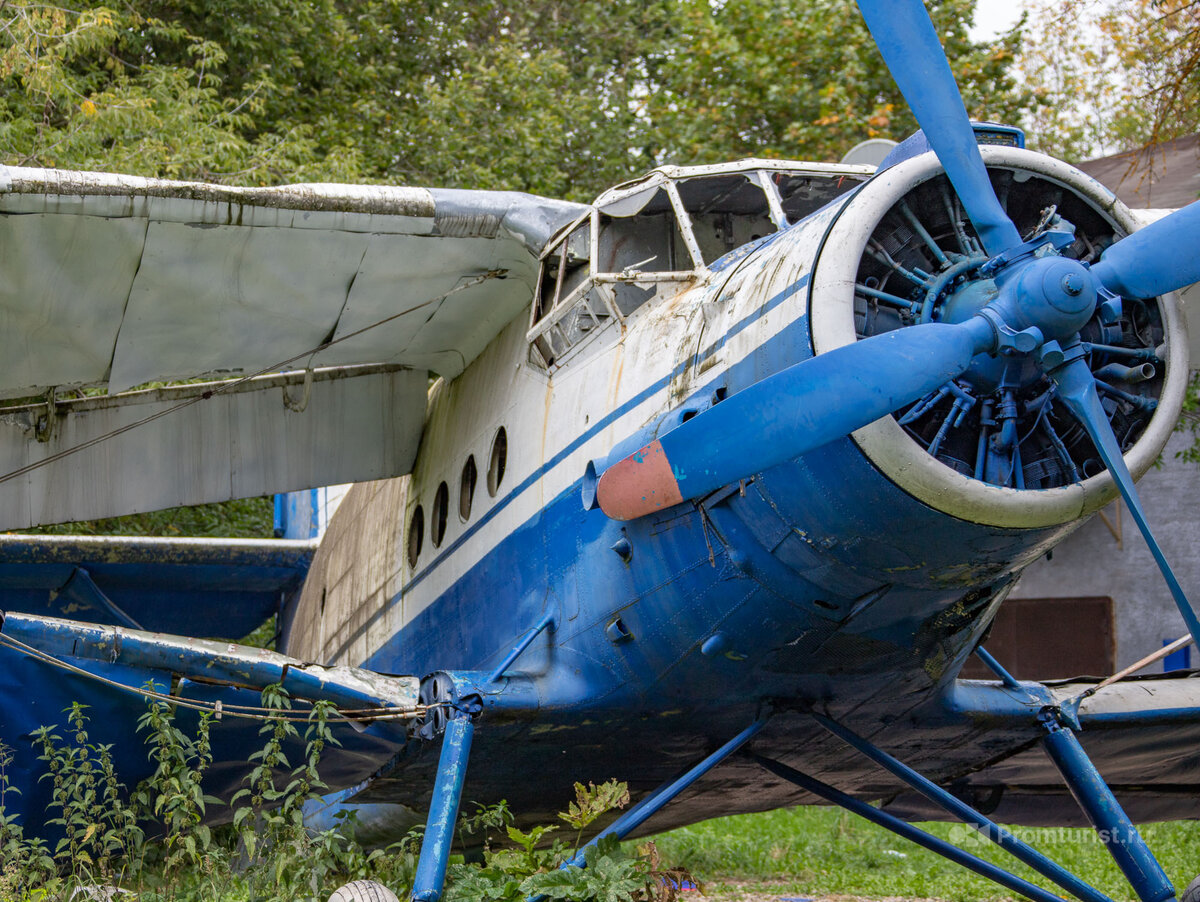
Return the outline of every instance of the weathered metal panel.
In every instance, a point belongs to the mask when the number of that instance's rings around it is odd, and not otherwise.
[[[4,260],[0,282],[0,397],[27,394],[35,387],[56,384],[100,382],[106,377],[131,282],[138,266],[147,223],[135,220],[105,220],[89,217],[67,217],[33,214],[17,217],[0,217],[0,243]]]
[[[369,627],[378,614],[399,594],[403,576],[404,513],[410,480],[406,477],[356,485],[350,490],[330,524],[310,571],[296,609],[290,616],[284,645],[290,655],[329,664],[336,657],[339,662],[362,661],[389,636],[372,632]]]
[[[499,331],[531,302],[537,262],[517,241],[501,238],[492,240],[474,237],[443,238],[374,236],[363,254],[333,337],[338,340],[371,326],[369,331],[342,342],[317,356],[316,360],[323,365],[372,361],[393,361],[428,369],[450,378],[461,372]],[[470,284],[491,272],[502,271],[506,274]],[[373,325],[403,311],[410,311],[382,325]]]
[[[0,528],[9,529],[223,500],[401,474],[410,470],[421,434],[426,392],[426,373],[404,369],[363,368],[345,373],[333,370],[314,378],[305,404],[302,374],[262,377],[193,404],[0,483]],[[31,409],[0,415],[0,477],[131,425],[214,388],[211,384],[144,392],[120,399],[98,398],[60,404],[46,442],[36,440],[37,422],[45,410]],[[286,407],[284,396],[292,399],[297,410]]]
[[[140,268],[132,284],[113,359],[109,387],[115,392],[149,381],[220,371],[251,373],[323,342],[337,323],[348,290],[368,242],[368,236],[343,232],[266,228],[209,227],[198,223],[150,222]]]

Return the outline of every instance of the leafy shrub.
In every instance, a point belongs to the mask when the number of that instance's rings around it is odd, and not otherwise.
[[[62,834],[52,850],[41,838],[27,837],[4,803],[18,790],[7,781],[13,750],[0,742],[0,902],[69,898],[78,887],[102,885],[133,891],[142,902],[182,902],[213,898],[262,901],[326,898],[339,884],[368,878],[392,887],[402,898],[410,891],[420,848],[420,828],[385,849],[365,850],[354,839],[355,815],[349,814],[339,828],[316,833],[304,827],[302,806],[328,789],[317,772],[323,751],[336,741],[329,724],[334,707],[322,701],[312,705],[300,735],[289,696],[280,686],[270,686],[262,693],[262,706],[272,711],[259,729],[263,744],[251,757],[245,784],[231,799],[232,823],[212,829],[204,822],[212,806],[224,804],[203,791],[203,779],[212,763],[211,714],[202,714],[192,735],[176,724],[174,705],[152,698],[137,725],[155,772],[129,792],[114,769],[110,746],[90,741],[86,705],[76,704],[65,710],[68,729],[48,726],[35,731],[32,739],[51,786],[50,824]],[[480,808],[459,819],[458,830],[463,846],[482,846],[481,863],[451,862],[445,902],[520,902],[535,894],[552,900],[622,902],[670,898],[673,872],[660,872],[652,843],[631,854],[611,837],[584,848],[585,868],[564,865],[579,853],[584,831],[602,815],[629,802],[626,784],[610,781],[599,786],[576,784],[576,797],[559,817],[575,834],[570,843],[554,835],[558,824],[519,830],[506,804]],[[304,757],[293,765],[284,751],[300,739]]]

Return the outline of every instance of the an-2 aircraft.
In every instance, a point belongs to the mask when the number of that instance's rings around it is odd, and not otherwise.
[[[712,816],[816,801],[844,806],[1040,902],[1058,897],[911,826],[906,819],[961,818],[1085,902],[1107,898],[993,823],[1095,825],[1141,900],[1163,902],[1177,894],[1132,822],[1200,815],[1200,681],[1189,678],[1032,683],[1014,680],[983,649],[989,623],[1021,570],[1120,493],[1156,552],[1132,483],[1162,449],[1180,407],[1188,366],[1176,291],[1200,279],[1200,204],[1143,227],[1109,191],[1068,165],[1023,149],[1019,131],[971,125],[921,2],[861,1],[862,12],[922,128],[878,169],[766,161],[654,172],[581,206],[512,194],[320,185],[248,190],[16,167],[3,169],[0,385],[8,398],[45,392],[44,403],[14,405],[0,415],[0,511],[7,528],[358,480],[319,543],[5,537],[0,716],[26,825],[37,828],[48,791],[22,738],[74,700],[95,704],[94,738],[115,742],[129,780],[146,764],[127,736],[147,692],[224,714],[214,734],[213,792],[236,789],[254,736],[257,688],[279,681],[298,699],[332,699],[346,715],[325,776],[368,825],[405,826],[429,814],[414,897],[438,899],[459,800],[499,801],[532,820],[561,806],[574,780],[626,779],[636,803],[603,831],[632,836]],[[234,638],[277,609],[282,654],[152,632]],[[122,392],[141,383],[209,373],[223,381]],[[1162,561],[1190,637],[1200,637],[1198,617]],[[994,682],[956,678],[973,652],[997,673]],[[111,395],[70,397],[69,387],[99,384]]]

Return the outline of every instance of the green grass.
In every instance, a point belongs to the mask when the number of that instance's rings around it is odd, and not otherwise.
[[[958,902],[1012,898],[1013,894],[852,814],[829,808],[797,808],[711,820],[655,837],[664,863],[689,868],[712,895],[736,894],[738,883],[770,881],[770,893],[787,896],[838,894],[879,897],[894,896],[952,899]],[[1134,901],[1135,896],[1093,831],[1085,829],[1013,828],[1019,836],[1114,899]],[[1200,824],[1191,822],[1146,825],[1141,831],[1180,893],[1200,871]],[[961,848],[1001,865],[1055,892],[1053,886],[987,842],[953,824],[931,823],[919,825],[943,839],[953,837]]]
[[[69,535],[105,535],[128,536],[269,538],[274,536],[274,505],[272,495],[196,506],[173,508],[157,511],[96,520],[45,526],[19,531],[25,534]]]

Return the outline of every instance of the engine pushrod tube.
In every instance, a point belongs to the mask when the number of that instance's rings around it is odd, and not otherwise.
[[[876,808],[837,789],[774,760],[754,755],[753,759],[765,769],[808,792],[862,817],[910,841],[1036,902],[1065,902],[1061,898],[1005,870],[963,850],[904,821],[896,816]]]
[[[1043,746],[1085,814],[1096,829],[1099,836],[1142,902],[1164,902],[1175,899],[1175,889],[1159,863],[1080,744],[1073,731],[1062,724],[1052,711],[1046,711],[1041,718],[1046,734],[1043,738]]]
[[[972,826],[984,836],[1045,877],[1085,902],[1114,902],[1110,898],[1083,881],[1052,860],[947,791],[845,727],[825,716],[814,713],[814,717],[822,726],[918,792],[930,801]]]
[[[446,725],[428,817],[413,885],[411,898],[417,902],[437,902],[442,893],[461,797],[473,735],[474,723],[469,717],[459,716],[449,720]]]

